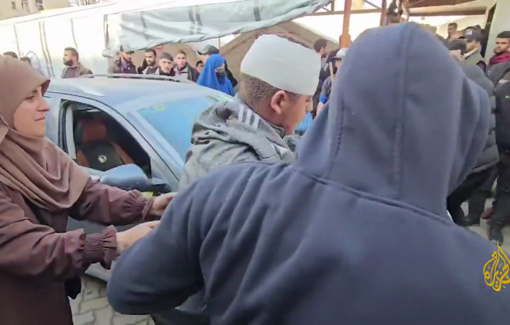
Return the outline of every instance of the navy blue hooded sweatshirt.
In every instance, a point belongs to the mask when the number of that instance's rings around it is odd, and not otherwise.
[[[247,324],[303,325],[318,324],[478,325],[510,324],[510,284],[498,292],[485,283],[484,266],[491,258],[496,246],[480,236],[453,224],[447,215],[445,203],[449,193],[459,185],[474,166],[487,138],[489,122],[489,100],[486,92],[471,82],[432,34],[413,23],[369,30],[352,44],[333,90],[328,109],[320,115],[303,140],[296,163],[270,165],[259,163],[238,164],[216,171],[194,183],[170,204],[159,227],[128,250],[115,267],[108,289],[109,302],[117,312],[129,314],[149,314],[172,308],[203,287],[212,324],[232,325]],[[502,258],[496,266],[505,271]],[[487,284],[494,282],[489,274]]]

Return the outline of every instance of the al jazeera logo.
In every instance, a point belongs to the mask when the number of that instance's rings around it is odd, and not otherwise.
[[[492,253],[491,258],[484,266],[483,269],[485,283],[489,286],[493,288],[494,291],[498,292],[506,288],[505,284],[506,285],[510,284],[510,276],[509,272],[510,268],[510,259],[501,247],[497,244],[497,249]]]

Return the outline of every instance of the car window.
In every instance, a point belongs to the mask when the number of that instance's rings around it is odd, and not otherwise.
[[[199,97],[192,97],[158,103],[148,107],[139,109],[138,113],[162,135],[178,153],[184,161],[187,150],[191,147],[191,132],[194,120],[198,116],[205,110],[213,104],[220,101],[232,100],[232,97],[204,96]]]

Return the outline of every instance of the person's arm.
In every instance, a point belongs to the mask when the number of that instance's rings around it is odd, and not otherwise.
[[[194,190],[197,186],[195,182],[185,191],[177,196],[166,211],[158,227],[124,253],[115,265],[112,275],[108,284],[108,299],[113,309],[119,313],[137,315],[154,314],[180,305],[190,296],[203,287],[203,280],[199,264],[199,255],[202,232],[191,217],[195,215],[202,220],[205,216],[202,208],[203,204],[194,201],[193,196],[197,194]]]
[[[88,235],[82,230],[76,230],[63,233],[58,233],[51,227],[35,223],[27,218],[22,208],[13,202],[11,198],[7,196],[6,192],[0,189],[0,271],[20,276],[44,278],[56,281],[70,279],[80,274],[91,264],[99,262],[108,268],[117,254],[116,248],[117,246],[116,231],[114,227],[109,227],[102,233]]]
[[[73,219],[80,220],[86,220],[105,225],[124,225],[149,219],[151,210],[154,203],[154,199],[147,199],[144,195],[137,191],[127,191],[101,184],[100,182],[89,179],[81,195],[75,204],[69,209],[69,214]]]

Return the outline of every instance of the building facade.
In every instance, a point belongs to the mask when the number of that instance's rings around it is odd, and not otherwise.
[[[5,19],[31,14],[37,13],[46,10],[68,7],[70,6],[70,1],[76,1],[74,0],[0,0],[0,20]]]

